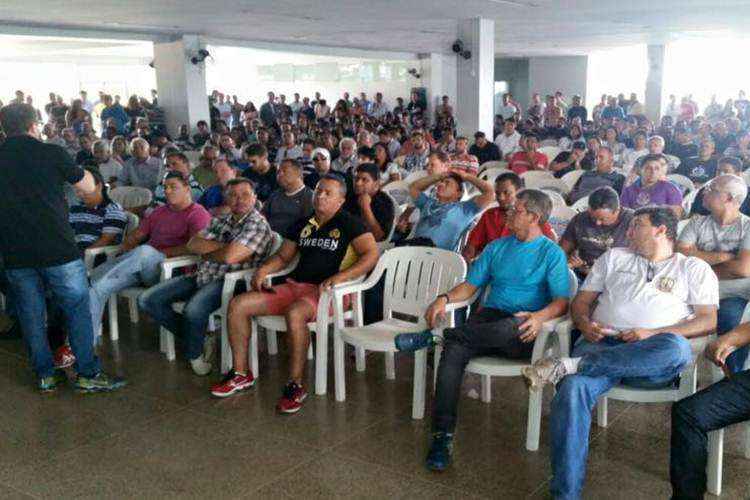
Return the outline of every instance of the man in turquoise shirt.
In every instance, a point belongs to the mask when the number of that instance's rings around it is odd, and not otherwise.
[[[541,227],[548,219],[552,206],[550,198],[540,190],[528,189],[519,193],[513,208],[508,210],[508,226],[512,235],[491,242],[473,265],[466,281],[436,299],[426,311],[426,321],[431,328],[440,317],[444,317],[447,303],[467,300],[479,289],[489,285],[489,292],[482,308],[473,312],[465,325],[444,330],[444,348],[438,371],[433,412],[433,430],[432,443],[425,465],[432,470],[443,470],[450,464],[458,401],[463,374],[468,363],[473,357],[493,355],[517,359],[530,359],[534,341],[544,322],[564,314],[567,310],[570,291],[569,275],[565,253],[557,244],[543,236]],[[401,350],[414,350],[423,348],[435,341],[430,331],[414,334],[403,334],[396,337],[396,346]]]

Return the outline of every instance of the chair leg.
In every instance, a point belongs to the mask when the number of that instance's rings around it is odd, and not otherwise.
[[[709,493],[717,496],[721,494],[723,469],[723,445],[724,429],[719,430],[708,433],[708,460],[706,474],[707,472],[707,488]]]
[[[250,367],[252,371],[253,375],[256,379],[259,377],[258,343],[258,332],[257,323],[251,321],[251,336],[249,344],[249,357]],[[231,347],[227,357],[231,365]]]
[[[744,458],[750,459],[750,423],[741,424],[744,426],[743,433],[744,434],[743,453]]]
[[[164,328],[160,328],[160,333],[161,341],[163,344],[164,350],[167,360],[174,361],[176,357],[175,346],[175,342],[174,335],[170,332]]]
[[[340,335],[334,332],[334,360],[335,382],[335,397],[336,401],[344,401],[346,397],[345,366],[345,344]]]
[[[366,367],[365,358],[365,349],[360,347],[355,347],[356,371],[359,372],[364,372]]]
[[[415,352],[414,367],[413,392],[413,398],[412,419],[423,419],[425,411],[425,403],[427,350],[422,349]]]
[[[326,394],[327,390],[328,360],[328,328],[326,327],[324,332],[316,332],[315,337],[316,343],[315,372],[316,370],[315,381],[315,393],[318,395],[322,395]]]
[[[597,404],[597,423],[599,427],[607,428],[608,424],[608,403],[606,397],[600,397]]]
[[[488,375],[481,375],[481,400],[485,403],[491,403],[491,377]]]
[[[221,358],[220,363],[220,371],[222,375],[228,373],[232,366],[231,348],[228,337],[228,331],[227,316],[226,311],[221,315],[220,354]],[[256,372],[252,373],[257,376]]]
[[[108,302],[108,311],[109,331],[111,340],[114,341],[118,340],[119,336],[118,309],[118,299],[117,294],[112,294]]]
[[[309,361],[313,360],[315,356],[314,353],[313,343],[311,342],[309,343],[307,354],[307,360]]]
[[[110,330],[110,339],[113,341],[117,341],[119,338],[119,328],[117,315],[118,311],[117,297],[115,293],[108,301],[107,308],[108,306],[108,311]],[[100,326],[100,336],[101,334],[101,324]]]
[[[266,333],[267,345],[269,355],[278,355],[278,345],[277,332],[270,330],[266,329]]]
[[[442,345],[438,344],[434,346],[433,365],[433,395],[436,389],[439,365],[442,353]]]
[[[537,451],[539,446],[542,409],[542,391],[532,390],[529,393],[529,402],[528,411],[527,430],[526,449],[529,451]]]
[[[128,303],[129,301],[129,310],[131,322],[135,324],[139,323],[139,312],[136,298],[129,298]]]
[[[395,352],[385,352],[385,371],[386,379],[391,380],[395,380]]]

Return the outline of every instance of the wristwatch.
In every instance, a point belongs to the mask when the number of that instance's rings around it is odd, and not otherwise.
[[[440,294],[435,298],[438,299],[442,297],[445,297],[446,299],[446,303],[450,303],[450,298],[448,294],[446,293],[442,293],[444,294]]]

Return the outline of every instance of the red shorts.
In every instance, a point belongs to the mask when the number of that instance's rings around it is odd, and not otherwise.
[[[313,312],[311,317],[306,318],[307,321],[312,321],[316,319],[318,303],[320,296],[320,292],[319,285],[307,283],[302,283],[289,280],[285,283],[273,286],[272,288],[273,292],[264,292],[263,294],[268,315],[284,315],[291,305],[295,302],[299,300],[305,301],[312,306]],[[351,296],[344,296],[344,308],[348,310],[351,300]],[[331,306],[328,314],[333,314],[333,307]]]

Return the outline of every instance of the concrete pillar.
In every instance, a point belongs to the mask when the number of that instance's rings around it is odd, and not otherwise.
[[[647,49],[648,57],[648,73],[645,94],[645,111],[648,118],[656,124],[660,120],[663,97],[663,76],[665,53],[665,45],[648,45]]]
[[[154,64],[156,75],[159,104],[165,111],[168,132],[172,135],[176,135],[181,124],[188,124],[194,132],[197,121],[210,119],[207,97],[205,71],[205,63],[192,64],[190,59],[199,49],[204,47],[197,35],[183,35],[174,41],[154,43]]]
[[[493,101],[494,91],[495,20],[479,18],[458,21],[458,38],[463,41],[465,50],[471,51],[471,59],[466,59],[460,55],[457,56],[457,94],[456,111],[459,133],[463,135],[471,135],[477,131],[483,131],[490,139],[493,134],[494,105]]]
[[[442,96],[447,94],[455,110],[457,91],[457,85],[456,81],[457,73],[457,63],[455,54],[428,53],[419,55],[421,63],[422,79],[422,84],[427,90],[427,110],[430,123],[434,123],[435,109],[441,102]]]

